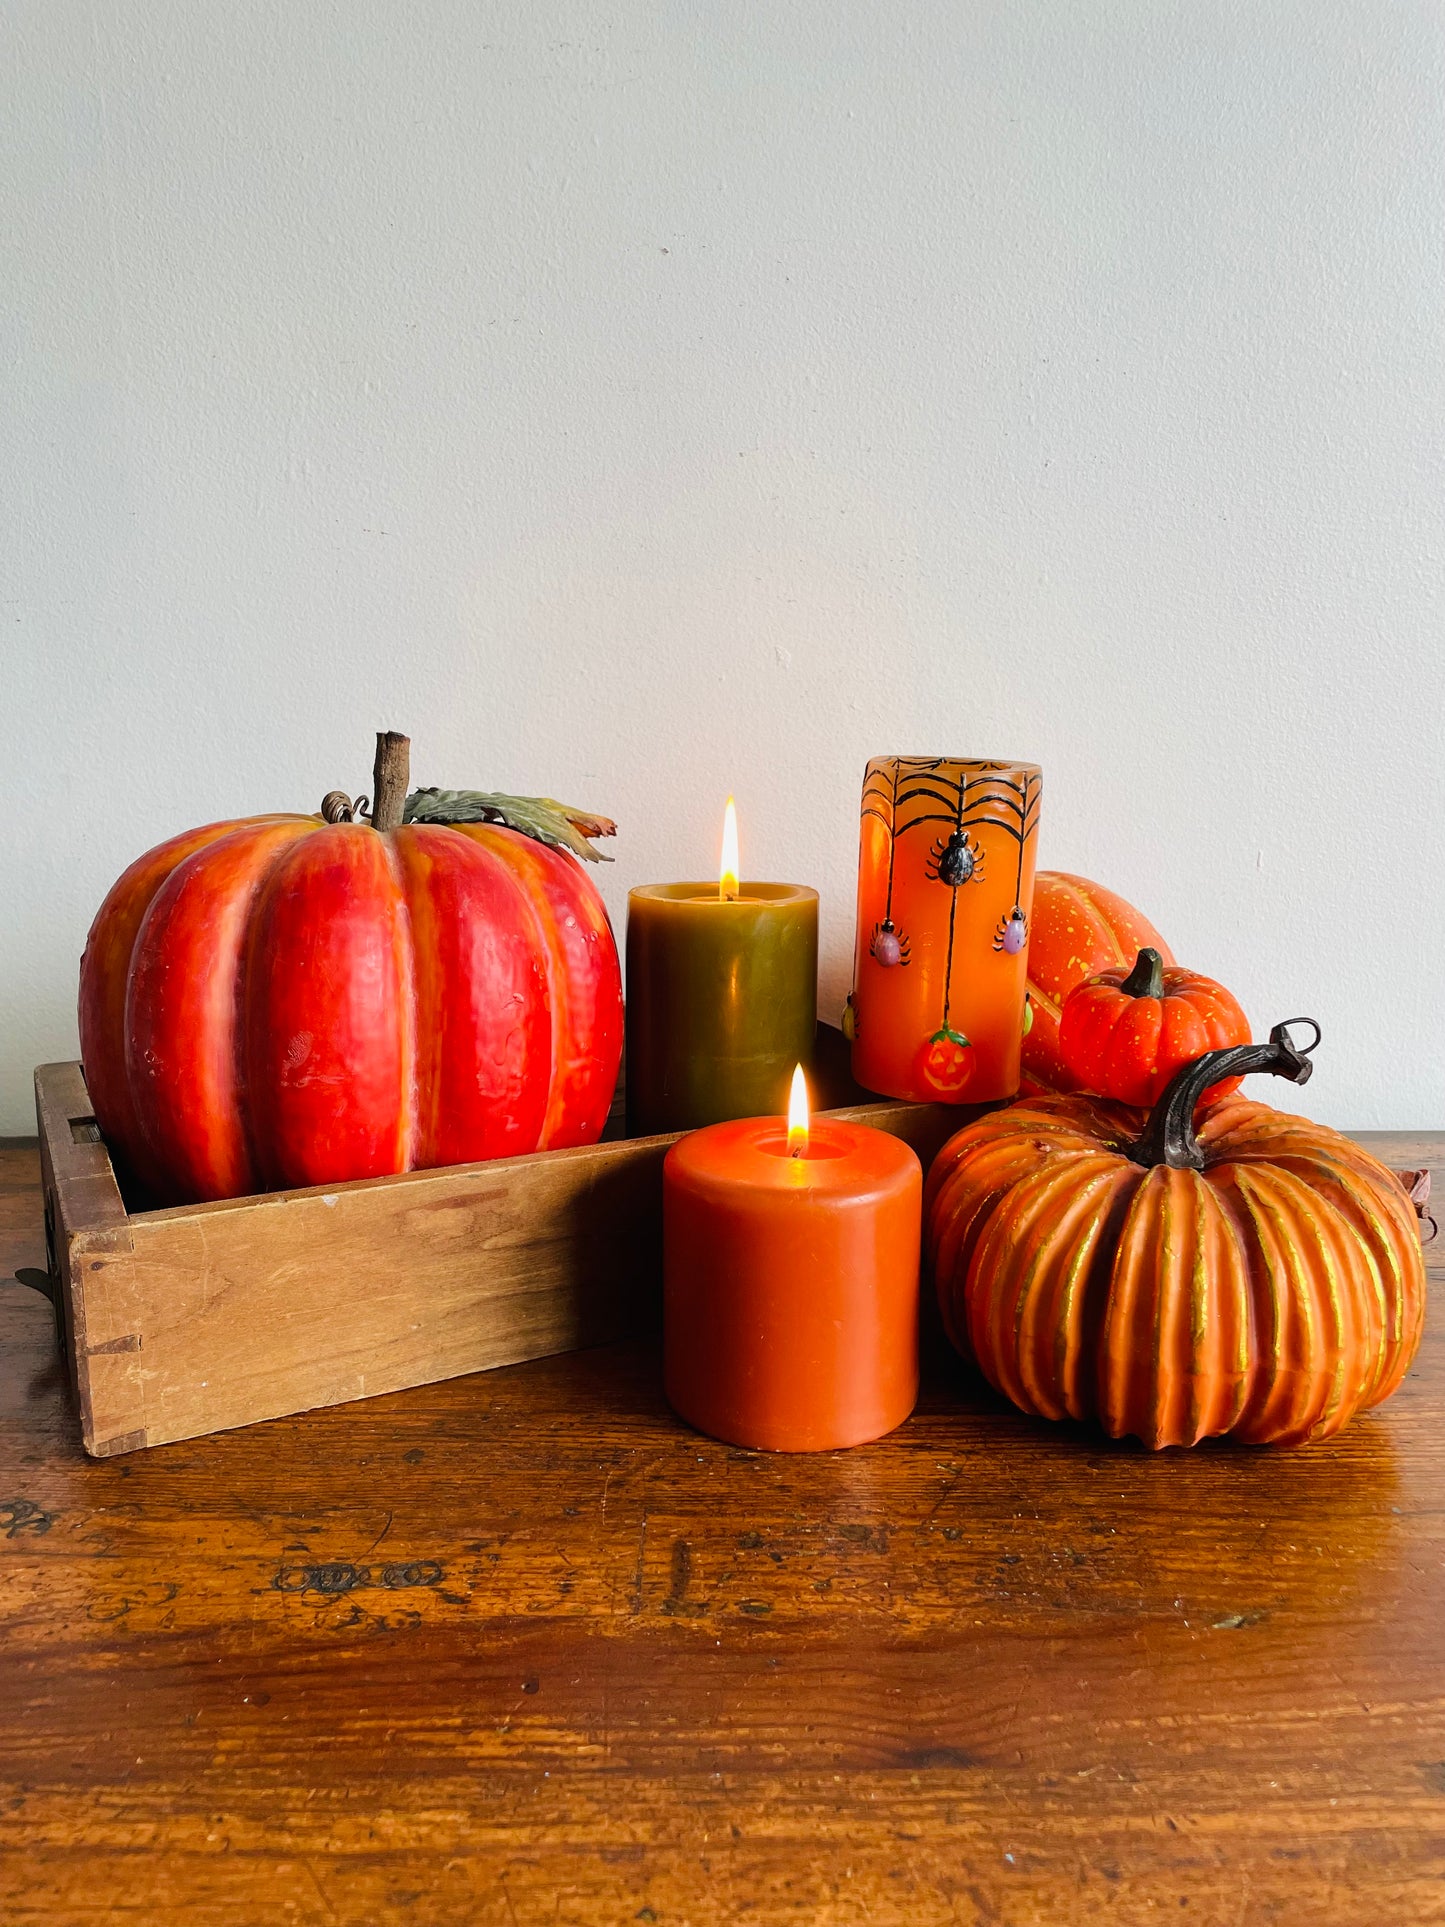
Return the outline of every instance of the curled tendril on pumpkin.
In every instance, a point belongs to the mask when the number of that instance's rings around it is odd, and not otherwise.
[[[324,820],[330,824],[358,821],[369,821],[371,813],[369,799],[364,795],[351,799],[342,791],[332,791],[323,799],[320,812]]]

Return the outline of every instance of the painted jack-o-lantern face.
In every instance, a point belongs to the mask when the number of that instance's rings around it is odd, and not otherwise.
[[[945,1101],[955,1100],[968,1084],[973,1070],[972,1045],[966,1037],[946,1025],[927,1040],[919,1055],[918,1065],[920,1076],[935,1094]]]

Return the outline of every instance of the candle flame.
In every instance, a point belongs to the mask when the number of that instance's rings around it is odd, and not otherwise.
[[[739,858],[736,813],[734,799],[730,794],[726,804],[722,845],[719,891],[720,901],[735,901],[739,895]]]
[[[796,1158],[806,1154],[809,1142],[809,1100],[803,1069],[800,1063],[793,1073],[788,1112],[787,1147],[789,1155]]]

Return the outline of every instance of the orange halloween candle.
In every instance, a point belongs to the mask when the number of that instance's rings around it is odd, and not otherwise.
[[[1018,1089],[1026,1004],[1027,956],[1042,775],[1035,765],[970,759],[883,757],[869,761],[863,786],[854,987],[845,1017],[856,1080],[869,1090],[909,1100],[968,1104],[1013,1097]]]
[[[914,1408],[918,1381],[918,1285],[922,1179],[918,1157],[902,1141],[870,1128],[827,1118],[809,1123],[801,1070],[788,1123],[780,1117],[724,1122],[690,1134],[671,1148],[664,1164],[664,1369],[667,1395],[675,1410],[703,1433],[743,1446],[782,1451],[831,1450],[875,1439],[899,1425]]]

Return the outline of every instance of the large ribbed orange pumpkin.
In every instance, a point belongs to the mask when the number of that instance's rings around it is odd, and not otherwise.
[[[1294,1444],[1327,1437],[1397,1389],[1419,1345],[1426,1285],[1416,1211],[1399,1179],[1339,1132],[1235,1094],[1193,1115],[1200,1094],[1223,1077],[1262,1069],[1303,1082],[1310,1062],[1281,1024],[1267,1043],[1209,1052],[1179,1072],[1151,1114],[1081,1094],[1023,1099],[968,1126],[948,1142],[930,1172],[925,1201],[926,1237],[946,1329],[995,1387],[1025,1411],[1050,1418],[1097,1419],[1112,1436],[1134,1435],[1156,1449],[1226,1433],[1250,1443]]]

